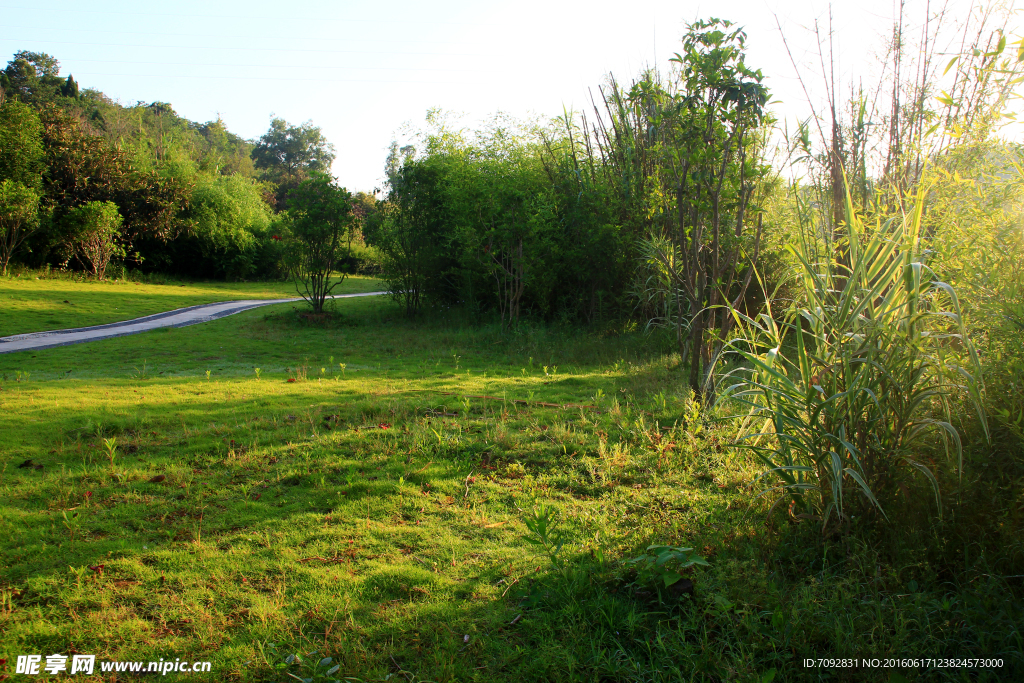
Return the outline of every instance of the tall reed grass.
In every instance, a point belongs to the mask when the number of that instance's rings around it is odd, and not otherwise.
[[[766,310],[753,318],[734,311],[741,333],[730,345],[747,362],[724,376],[728,387],[722,396],[743,408],[733,416],[742,419],[739,444],[754,451],[767,468],[762,480],[770,482],[763,493],[775,497],[774,505],[790,501],[790,514],[820,521],[825,532],[834,531],[857,512],[876,511],[885,516],[886,503],[899,494],[912,495],[907,474],[922,475],[929,484],[941,515],[941,497],[935,469],[945,464],[960,468],[963,450],[952,417],[954,398],[965,398],[984,426],[979,359],[964,327],[955,290],[937,279],[927,264],[927,240],[922,224],[924,189],[908,201],[905,213],[871,220],[857,213],[847,193],[847,228],[844,239],[821,246],[807,230],[799,244],[789,247],[797,265],[792,286],[795,297],[784,311],[773,310],[769,296]]]

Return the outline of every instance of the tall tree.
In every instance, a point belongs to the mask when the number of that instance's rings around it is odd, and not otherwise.
[[[453,222],[444,188],[450,169],[446,159],[438,156],[423,158],[417,162],[407,155],[406,162],[389,173],[390,192],[386,201],[382,202],[375,219],[371,221],[368,236],[378,251],[381,269],[380,277],[386,284],[391,297],[398,303],[404,305],[407,315],[414,315],[428,298],[436,294],[438,276],[446,270],[451,250],[448,243]]]
[[[315,173],[327,173],[335,158],[334,146],[326,139],[319,127],[313,125],[310,120],[296,127],[281,118],[274,118],[268,131],[259,140],[252,151],[252,158],[256,168],[262,170],[267,178],[278,186],[277,198],[279,205],[283,206],[290,191],[298,187],[300,183]]]
[[[78,98],[79,94],[79,87],[77,83],[70,74],[61,88],[62,96],[74,99]]]
[[[734,319],[731,311],[743,300],[758,257],[761,238],[761,218],[752,221],[748,209],[759,184],[770,171],[759,156],[759,132],[765,118],[769,91],[762,83],[762,74],[745,64],[745,32],[728,21],[714,19],[692,23],[683,41],[684,50],[672,59],[680,65],[681,89],[673,98],[670,153],[674,178],[678,218],[675,235],[684,266],[680,283],[690,302],[692,309],[690,387],[710,401],[714,400],[712,373]]]
[[[24,102],[37,106],[60,97],[66,83],[59,75],[59,63],[57,59],[47,54],[22,50],[16,53],[0,75],[0,84],[7,98],[15,97]]]

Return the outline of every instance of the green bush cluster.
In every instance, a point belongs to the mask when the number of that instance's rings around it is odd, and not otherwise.
[[[475,133],[455,128],[450,120],[435,110],[427,118],[432,130],[422,136],[423,153],[417,158],[412,150],[390,172],[390,193],[367,226],[366,239],[379,253],[380,274],[410,314],[424,307],[445,308],[460,306],[473,313],[493,312],[509,326],[530,314],[542,319],[589,320],[624,310],[624,283],[632,269],[630,235],[621,228],[611,206],[597,194],[581,193],[569,181],[570,170],[563,165],[565,152],[556,151],[545,136],[560,135],[555,129],[529,128],[503,118]]]

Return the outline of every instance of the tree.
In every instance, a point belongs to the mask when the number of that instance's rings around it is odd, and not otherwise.
[[[35,190],[19,182],[11,180],[2,180],[0,184],[0,271],[3,275],[7,274],[8,265],[12,255],[25,240],[37,229],[38,208],[40,197]]]
[[[205,141],[199,159],[199,166],[202,170],[227,176],[236,174],[251,177],[256,173],[251,155],[252,144],[228,131],[223,120],[219,118],[215,121],[211,121],[197,128]]]
[[[0,180],[8,179],[19,182],[26,186],[38,189],[42,182],[42,174],[45,167],[42,135],[43,129],[38,115],[27,105],[15,100],[9,100],[0,105]]]
[[[264,171],[266,178],[278,185],[277,201],[283,206],[286,202],[289,192],[314,173],[327,173],[335,158],[334,148],[322,133],[320,128],[309,122],[294,127],[281,118],[274,118],[268,131],[259,140],[251,153],[255,167]]]
[[[322,314],[325,301],[333,289],[345,280],[344,272],[336,280],[332,278],[341,260],[348,256],[346,237],[353,224],[351,193],[337,185],[335,179],[325,173],[313,172],[298,185],[289,196],[289,212],[292,219],[292,241],[289,267],[298,292],[312,307],[315,314]]]
[[[79,95],[79,87],[77,83],[70,74],[61,88],[61,95],[73,99],[77,99]]]
[[[378,219],[372,222],[374,228],[368,234],[378,251],[381,270],[381,279],[386,283],[390,296],[398,303],[404,305],[407,315],[411,316],[417,313],[427,297],[436,293],[430,291],[431,278],[443,269],[441,255],[444,248],[444,227],[450,227],[445,210],[445,201],[440,191],[446,171],[442,160],[429,157],[417,162],[408,157],[405,162],[390,174],[391,189],[387,201],[381,203]]]
[[[524,298],[529,287],[540,302],[544,300],[541,283],[557,250],[553,234],[558,224],[555,204],[548,177],[544,173],[536,150],[526,138],[500,127],[481,139],[485,145],[475,166],[476,174],[458,185],[476,186],[471,202],[476,205],[473,237],[465,236],[460,241],[469,244],[478,241],[486,268],[494,281],[499,314],[506,330],[519,324]]]
[[[768,90],[762,83],[762,73],[746,67],[744,50],[746,35],[742,29],[732,30],[732,22],[713,20],[692,24],[684,41],[684,53],[673,58],[681,67],[684,90],[676,97],[682,117],[678,120],[679,144],[674,151],[678,220],[676,233],[688,272],[682,283],[695,312],[691,335],[690,385],[694,390],[713,403],[712,372],[734,320],[732,312],[744,298],[759,254],[762,231],[761,216],[752,227],[747,207],[769,170],[759,157],[759,130],[765,121]]]
[[[762,160],[768,91],[762,83],[762,74],[745,65],[745,32],[728,21],[715,19],[691,23],[683,40],[683,50],[671,60],[679,65],[679,82],[673,93],[645,84],[634,88],[630,97],[653,100],[660,110],[655,118],[661,139],[658,151],[665,167],[663,179],[666,195],[674,195],[676,224],[660,242],[655,238],[646,242],[647,251],[670,275],[675,289],[686,303],[689,315],[677,317],[677,325],[689,327],[688,339],[679,333],[681,357],[690,356],[689,384],[707,403],[714,403],[713,371],[734,322],[732,311],[743,302],[760,251],[762,231],[760,214],[753,222],[751,202],[771,170]]]
[[[107,201],[92,201],[71,210],[64,219],[68,246],[84,265],[99,280],[103,280],[108,266],[113,257],[123,257],[126,252],[120,243],[122,218],[115,203]]]
[[[23,50],[16,53],[0,75],[0,85],[8,98],[15,97],[23,102],[38,106],[45,102],[51,101],[61,96],[65,81],[59,77],[59,63],[57,59],[45,53],[37,53]]]
[[[147,240],[163,243],[177,234],[182,225],[176,218],[181,208],[186,205],[192,189],[190,181],[152,171],[142,172],[135,169],[126,150],[113,147],[102,138],[86,131],[79,119],[52,104],[41,109],[40,116],[43,126],[43,141],[48,169],[45,181],[45,192],[48,200],[58,207],[68,208],[94,201],[112,201],[118,206],[124,218],[123,238],[125,247],[134,247],[137,241]]]

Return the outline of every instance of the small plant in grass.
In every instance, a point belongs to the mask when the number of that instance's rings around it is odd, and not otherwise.
[[[112,469],[114,466],[115,460],[117,453],[117,437],[103,438],[103,444]]]
[[[286,380],[291,383],[298,382],[303,382],[307,380],[308,370],[308,365],[305,363],[294,368],[286,368],[286,372],[290,375]]]
[[[261,368],[256,367],[255,369],[254,367],[254,372],[257,380],[259,381],[261,376]]]
[[[145,380],[149,378],[147,370],[147,362],[145,359],[143,365],[141,369],[137,367],[134,368],[134,372],[131,376],[132,379],[139,380]]]
[[[200,493],[197,507],[198,513],[195,524],[195,545],[201,545],[202,531],[202,525],[206,508],[207,506],[203,505],[203,500],[202,493]]]
[[[660,414],[667,412],[668,401],[664,391],[661,391],[654,395],[653,394],[651,401],[656,411]]]
[[[340,363],[338,364],[341,370],[343,376],[345,375],[346,365],[345,363]]]
[[[651,545],[646,549],[646,553],[627,562],[636,572],[636,577],[631,585],[635,587],[655,588],[659,591],[672,587],[684,578],[681,573],[685,569],[698,565],[703,566],[711,566],[704,558],[696,554],[693,548],[676,547],[663,545]]]
[[[76,533],[81,522],[81,518],[76,510],[69,518],[67,511],[62,511],[62,523],[68,530],[70,534],[70,540],[73,546],[75,539]]]
[[[554,567],[560,570],[564,570],[564,562],[560,555],[566,540],[564,534],[556,529],[557,523],[554,517],[554,511],[550,506],[540,505],[532,509],[530,513],[523,517],[523,521],[530,533],[521,537],[524,541],[540,548],[549,559]]]
[[[266,648],[269,654],[268,661],[275,670],[283,673],[292,679],[307,683],[341,683],[340,679],[334,677],[341,665],[332,665],[333,661],[331,657],[319,658],[319,653],[315,651],[310,652],[305,655],[289,654],[282,658],[277,648],[276,644],[268,642]],[[297,671],[298,675],[292,672]]]
[[[211,372],[208,368],[205,372],[206,379],[209,381],[211,376]]]

